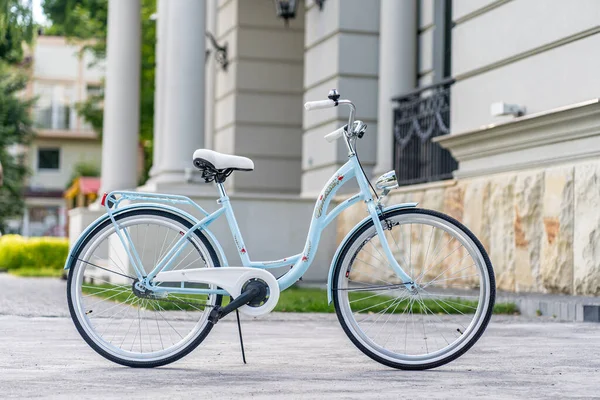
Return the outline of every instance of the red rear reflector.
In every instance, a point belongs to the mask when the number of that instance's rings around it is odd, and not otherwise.
[[[107,195],[107,193],[105,192],[102,197],[101,201],[101,205],[104,206],[105,206],[105,202]]]

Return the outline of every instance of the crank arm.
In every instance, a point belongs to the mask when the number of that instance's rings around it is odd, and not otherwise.
[[[219,307],[212,310],[210,314],[208,319],[210,323],[215,324],[221,319],[230,313],[247,304],[260,295],[260,289],[254,286],[249,285],[248,289],[239,296],[231,301],[227,306],[223,307]]]

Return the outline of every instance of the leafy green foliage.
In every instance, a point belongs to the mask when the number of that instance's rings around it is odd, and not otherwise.
[[[68,254],[68,240],[64,238],[47,237],[33,238],[27,238],[17,235],[5,235],[0,238],[0,268],[6,269],[10,272],[17,272],[23,270],[21,275],[30,276],[40,276],[48,275],[47,270],[52,270],[57,272],[53,276],[60,276]],[[35,270],[39,270],[39,274],[35,275]]]
[[[21,215],[23,208],[23,182],[28,172],[18,154],[19,146],[27,144],[33,135],[30,111],[34,101],[21,99],[19,93],[26,87],[27,81],[26,70],[29,64],[24,61],[23,43],[30,43],[33,37],[33,25],[31,9],[26,3],[20,0],[0,0],[0,162],[3,168],[3,185],[0,189],[0,232],[6,231],[6,218]],[[21,72],[17,71],[14,65],[19,65]]]
[[[141,179],[141,183],[145,182],[148,178],[148,173],[152,165],[153,157],[154,106],[155,78],[155,67],[156,21],[150,18],[156,11],[156,0],[142,0],[141,11],[142,36],[141,51],[141,75],[140,98],[140,139],[143,146],[145,158],[144,173]]]
[[[6,231],[6,219],[12,217],[21,215],[24,205],[23,199],[24,181],[27,174],[27,170],[19,153],[19,146],[28,144],[33,135],[30,113],[34,100],[24,100],[19,97],[19,92],[25,89],[27,82],[26,75],[10,68],[0,60],[0,162],[3,166],[4,178],[4,183],[0,190],[0,232]]]
[[[30,43],[33,37],[33,24],[31,8],[24,2],[20,0],[0,0],[0,59],[8,63],[13,64],[20,63],[23,58],[23,43]]]
[[[45,34],[70,37],[87,41],[82,51],[89,51],[94,55],[96,59],[101,59],[105,58],[106,52],[106,43],[108,8],[108,0],[44,0],[42,7],[47,19],[52,22],[52,26],[45,30]]]
[[[100,94],[94,94],[89,96],[84,100],[75,104],[75,108],[78,114],[84,118],[84,120],[88,122],[97,133],[101,136],[103,127],[103,108],[102,106],[104,98],[104,93]]]

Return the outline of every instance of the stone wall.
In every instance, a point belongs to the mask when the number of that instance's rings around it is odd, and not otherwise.
[[[461,221],[474,232],[487,250],[495,270],[498,290],[513,292],[529,292],[586,295],[600,295],[600,189],[600,160],[533,170],[525,170],[430,185],[412,190],[405,188],[400,189],[386,201],[386,205],[418,200],[419,207],[437,210],[448,214]],[[365,217],[364,204],[359,204],[342,214],[338,227],[338,241],[342,239],[355,223]]]

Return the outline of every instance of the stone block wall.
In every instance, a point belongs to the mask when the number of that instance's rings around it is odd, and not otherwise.
[[[600,296],[600,161],[589,161],[574,164],[555,166],[542,169],[517,171],[418,187],[411,191],[408,187],[400,189],[387,200],[386,205],[418,200],[420,207],[441,211],[461,221],[474,232],[487,250],[495,270],[498,289],[503,291],[587,295]],[[358,204],[341,215],[337,228],[339,242],[355,224],[366,216],[364,204]]]

